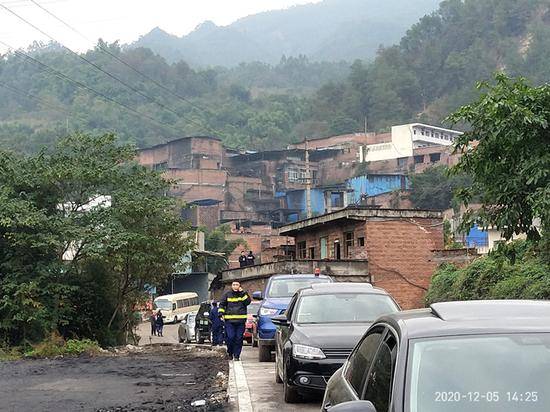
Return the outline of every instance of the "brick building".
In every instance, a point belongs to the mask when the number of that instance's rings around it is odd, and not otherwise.
[[[393,295],[404,309],[423,307],[424,297],[437,264],[434,260],[434,250],[443,249],[443,221],[441,212],[413,210],[373,209],[358,207],[349,207],[339,211],[309,219],[285,226],[280,229],[280,234],[295,238],[297,259],[319,259],[323,261],[343,261],[355,259],[363,259],[368,261],[368,274],[373,284],[383,288]]]

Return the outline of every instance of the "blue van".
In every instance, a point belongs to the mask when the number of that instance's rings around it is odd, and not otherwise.
[[[264,292],[253,292],[253,298],[257,300],[262,300],[258,313],[257,320],[257,330],[260,362],[267,362],[271,361],[271,353],[275,348],[275,336],[276,328],[270,318],[282,314],[287,308],[293,295],[300,289],[308,287],[314,283],[328,283],[333,282],[332,278],[326,275],[306,274],[282,274],[272,276],[268,281]]]

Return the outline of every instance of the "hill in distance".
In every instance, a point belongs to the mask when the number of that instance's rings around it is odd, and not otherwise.
[[[164,57],[167,61],[172,62],[183,60],[194,66],[234,66],[244,62],[258,61],[273,64],[279,62],[283,55],[290,56],[306,55],[312,61],[352,61],[356,59],[372,60],[381,45],[389,46],[397,42],[418,19],[436,9],[441,0],[387,0],[382,2],[378,0],[324,0],[323,2],[292,7],[288,9],[265,12],[242,18],[227,26],[220,27],[209,21],[204,22],[188,35],[179,37],[167,33],[157,27],[134,43],[131,47],[147,47]]]

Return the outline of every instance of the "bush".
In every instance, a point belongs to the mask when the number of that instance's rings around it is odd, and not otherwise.
[[[101,349],[97,342],[87,339],[77,340],[79,339],[70,339],[66,341],[57,334],[54,333],[47,339],[35,345],[33,345],[31,350],[25,352],[25,357],[42,358],[49,358],[61,356],[78,356],[85,353],[91,355],[97,354]]]
[[[476,260],[466,267],[460,268],[448,264],[440,266],[433,277],[426,299],[426,304],[445,301],[503,299],[550,299],[550,266],[537,250],[537,246],[524,241],[517,241],[499,248],[488,256]]]

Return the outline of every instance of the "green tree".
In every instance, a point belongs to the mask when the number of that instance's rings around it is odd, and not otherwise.
[[[464,122],[471,125],[471,130],[458,138],[456,142],[456,150],[463,154],[459,162],[453,169],[454,175],[465,173],[472,177],[472,186],[458,191],[458,197],[467,205],[472,201],[474,194],[478,193],[483,206],[480,210],[468,212],[465,217],[464,224],[465,229],[475,223],[482,227],[496,227],[508,240],[515,234],[525,233],[531,238],[540,238],[540,233],[535,227],[535,220],[539,218],[544,230],[548,230],[550,223],[550,135],[549,131],[550,111],[550,86],[531,87],[524,79],[514,80],[503,74],[498,74],[494,85],[483,83],[478,86],[486,91],[477,101],[460,109],[449,118],[453,122]]]
[[[18,343],[24,340],[37,340],[56,330],[67,337],[74,336],[87,337],[111,344],[125,341],[131,333],[135,320],[133,316],[134,306],[144,297],[144,284],[160,284],[175,268],[182,256],[192,248],[192,240],[184,235],[187,226],[178,217],[174,200],[164,195],[171,185],[159,175],[140,166],[134,160],[136,152],[132,147],[119,145],[113,135],[92,136],[83,134],[76,134],[60,140],[53,150],[29,158],[3,154],[0,158],[1,208],[0,221],[0,303],[1,310],[0,333],[3,339],[11,343]]]
[[[470,183],[470,179],[464,176],[450,176],[446,166],[437,166],[426,169],[423,173],[409,175],[411,191],[409,197],[415,208],[426,209],[446,210],[453,206],[454,193],[457,189],[468,187]]]

